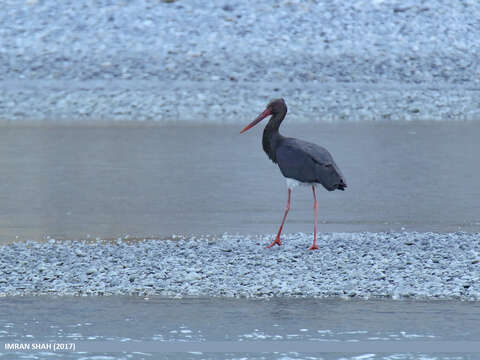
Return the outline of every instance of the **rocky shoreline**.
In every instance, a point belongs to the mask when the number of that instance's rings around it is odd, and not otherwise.
[[[176,236],[172,239],[152,240],[79,241],[14,242],[0,247],[0,296],[31,295],[156,295],[168,297],[233,297],[248,298],[289,297],[348,298],[431,299],[480,300],[480,234],[460,233],[439,234],[435,233],[404,233],[323,233],[319,238],[319,251],[308,251],[312,236],[300,233],[286,235],[282,247],[264,249],[273,235],[257,236],[224,235],[220,238]]]

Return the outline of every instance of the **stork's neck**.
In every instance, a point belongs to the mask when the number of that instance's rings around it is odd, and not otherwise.
[[[282,137],[279,132],[279,128],[281,123],[285,117],[287,112],[285,107],[285,110],[281,112],[273,114],[273,115],[265,127],[263,134],[262,142],[263,148],[266,153],[271,160],[276,163],[276,148],[278,144],[278,140]]]

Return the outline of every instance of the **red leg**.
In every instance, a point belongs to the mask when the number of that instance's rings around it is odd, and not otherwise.
[[[316,197],[315,188],[315,187],[313,184],[312,186],[314,201],[314,238],[313,243],[309,250],[313,250],[318,249],[316,242],[317,232],[317,225],[318,209],[318,205]]]
[[[265,247],[268,248],[269,248],[276,244],[280,246],[281,244],[280,236],[288,213],[290,208],[291,189],[289,187],[288,189],[288,199],[285,211],[281,225],[277,234],[276,239],[269,245]]]

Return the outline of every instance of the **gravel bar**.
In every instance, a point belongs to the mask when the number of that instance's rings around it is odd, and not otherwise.
[[[65,123],[85,124],[110,122],[203,122],[218,123],[244,121],[262,108],[273,97],[285,97],[292,112],[299,121],[425,120],[480,120],[478,97],[480,90],[480,21],[480,2],[471,0],[455,1],[434,0],[422,3],[414,0],[321,0],[214,1],[192,0],[164,1],[137,0],[125,2],[106,0],[66,1],[46,0],[4,0],[0,17],[0,124]]]
[[[480,234],[464,233],[450,233],[446,234],[409,232],[387,233],[324,233],[319,236],[319,251],[308,251],[313,236],[300,233],[286,235],[282,247],[264,249],[274,235],[247,236],[225,234],[219,237],[180,236],[159,240],[127,240],[120,238],[114,241],[61,241],[50,239],[44,242],[15,242],[0,247],[0,296],[49,294],[58,295],[158,295],[171,298],[186,297],[244,297],[249,298],[288,297],[391,298],[480,300]]]
[[[478,104],[480,89],[454,85],[446,85],[364,84],[280,83],[267,84],[248,82],[230,82],[220,81],[192,82],[116,81],[105,83],[94,81],[67,82],[33,80],[28,82],[19,80],[12,86],[11,82],[0,82],[0,125],[13,124],[23,126],[49,124],[60,125],[161,124],[241,124],[254,117],[273,97],[284,97],[295,122],[421,121],[470,121],[480,120],[480,108]]]

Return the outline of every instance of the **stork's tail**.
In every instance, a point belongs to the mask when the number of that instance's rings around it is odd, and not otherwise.
[[[337,189],[343,191],[344,191],[346,187],[347,189],[347,185],[343,178],[342,179],[341,177],[340,182],[337,186]]]

